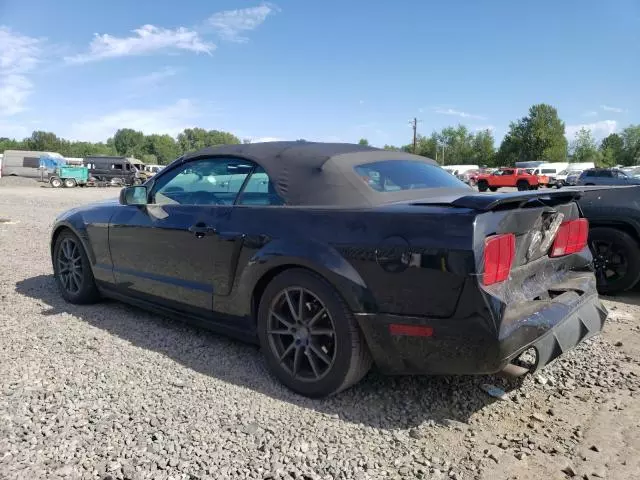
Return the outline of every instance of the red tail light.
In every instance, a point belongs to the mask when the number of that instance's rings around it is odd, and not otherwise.
[[[515,236],[512,234],[502,234],[489,237],[485,240],[484,257],[484,264],[483,285],[489,285],[501,282],[507,279],[509,275],[515,254]]]
[[[550,255],[552,257],[557,257],[571,254],[579,252],[585,248],[587,244],[588,234],[588,221],[584,218],[580,218],[575,220],[564,222],[560,227],[554,241]]]

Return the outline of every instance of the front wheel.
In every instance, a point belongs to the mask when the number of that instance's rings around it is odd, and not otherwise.
[[[290,269],[275,277],[267,287],[261,299],[257,319],[260,344],[269,368],[282,383],[292,390],[302,395],[317,398],[335,394],[358,382],[370,369],[372,360],[362,334],[351,311],[337,291],[325,280],[315,274],[302,269]]]
[[[53,264],[55,281],[64,299],[72,304],[82,304],[93,303],[99,299],[99,295],[91,268],[89,260],[82,244],[76,235],[65,229],[56,239],[53,250]]]
[[[486,192],[489,187],[488,182],[484,181],[479,181],[477,185],[479,192]]]
[[[524,181],[522,182],[518,182],[517,185],[517,190],[520,191],[525,191],[529,189],[529,185],[528,182]]]
[[[498,187],[489,187],[489,190],[492,192],[496,192],[498,189]]]
[[[627,290],[635,286],[640,279],[640,252],[638,243],[635,239],[625,232],[617,229],[605,227],[595,227],[589,230],[589,244],[593,257],[593,263],[596,275],[598,291],[603,294],[615,293]]]

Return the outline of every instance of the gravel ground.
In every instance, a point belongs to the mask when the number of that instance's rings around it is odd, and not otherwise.
[[[535,377],[516,380],[499,377],[384,377],[373,372],[360,384],[327,401],[308,400],[285,390],[267,371],[258,349],[114,302],[82,307],[65,304],[55,289],[49,257],[48,234],[55,215],[72,206],[118,195],[116,189],[55,190],[30,181],[8,178],[0,179],[0,220],[0,243],[0,479],[168,479],[281,478],[302,479],[367,478],[484,479],[640,478],[640,400],[640,353],[639,292],[605,301],[612,314],[604,333],[573,351]],[[481,389],[483,383],[499,386],[507,392],[503,401],[492,398]]]

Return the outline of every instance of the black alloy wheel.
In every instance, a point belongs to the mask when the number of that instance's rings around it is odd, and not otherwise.
[[[292,287],[283,289],[274,300],[269,311],[268,334],[270,347],[279,359],[283,368],[296,379],[302,381],[316,381],[322,378],[329,372],[335,361],[336,352],[335,343],[335,329],[332,318],[324,304],[313,292],[300,287]]]
[[[96,302],[99,296],[88,258],[80,241],[71,231],[66,230],[61,233],[56,240],[53,255],[53,263],[55,280],[62,295],[69,303],[83,304]]]
[[[368,372],[372,363],[371,357],[361,333],[352,313],[341,297],[329,283],[321,277],[303,269],[290,269],[276,276],[269,284],[262,295],[258,315],[258,332],[261,346],[269,367],[276,377],[291,390],[309,397],[324,397],[345,389],[357,382]]]
[[[626,232],[612,228],[596,227],[589,230],[589,244],[593,257],[593,264],[596,277],[598,292],[605,294],[610,294],[627,290],[636,285],[640,279],[640,252],[638,242]]]

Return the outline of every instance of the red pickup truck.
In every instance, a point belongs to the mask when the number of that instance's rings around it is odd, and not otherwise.
[[[515,187],[520,191],[537,189],[541,186],[546,186],[549,182],[548,176],[529,174],[525,169],[511,168],[503,168],[490,174],[481,174],[477,176],[477,187],[480,192],[484,192],[487,190],[494,192],[501,187]]]

